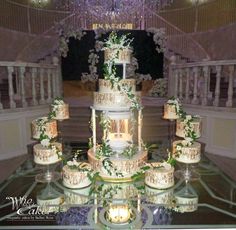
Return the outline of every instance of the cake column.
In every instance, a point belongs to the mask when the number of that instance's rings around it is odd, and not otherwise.
[[[92,125],[93,139],[93,144],[94,154],[96,151],[96,115],[95,110],[96,109],[92,108]]]
[[[138,147],[139,151],[141,151],[142,137],[141,139],[142,124],[142,110],[141,108],[138,112]]]
[[[123,63],[123,79],[126,79],[126,63]]]

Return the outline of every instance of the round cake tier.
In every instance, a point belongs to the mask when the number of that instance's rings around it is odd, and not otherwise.
[[[83,188],[89,186],[91,183],[87,175],[88,172],[86,171],[82,171],[78,169],[74,168],[71,168],[67,165],[65,165],[62,170],[63,183],[66,187],[74,189],[75,188]],[[86,168],[90,170],[91,169],[91,165],[84,163],[87,167]]]
[[[57,109],[55,111],[55,115],[54,119],[57,120],[62,120],[69,119],[69,105],[67,104],[59,104],[61,105],[57,105]]]
[[[167,206],[171,204],[173,200],[174,197],[173,188],[165,190],[161,190],[152,188],[148,186],[145,186],[145,192],[147,201],[154,204],[158,204],[162,206]]]
[[[34,161],[36,164],[47,165],[56,163],[61,160],[58,156],[57,151],[58,150],[59,151],[61,152],[62,150],[62,144],[57,142],[51,144],[56,147],[57,150],[56,150],[51,148],[52,147],[46,147],[40,144],[37,144],[33,146],[34,156]]]
[[[193,212],[197,210],[198,206],[198,197],[183,197],[176,195],[175,194],[176,203],[178,206],[179,211],[183,213],[188,212]]]
[[[133,156],[131,159],[125,158],[111,157],[108,159],[112,162],[113,166],[113,170],[111,167],[111,176],[103,166],[103,161],[106,157],[100,159],[96,158],[95,154],[93,150],[94,149],[89,149],[88,152],[88,158],[89,162],[94,170],[94,171],[99,172],[101,177],[106,181],[115,182],[124,182],[131,181],[131,176],[138,172],[141,166],[142,167],[143,166],[147,159],[147,151],[142,151]],[[122,173],[123,177],[118,177],[115,172],[114,168],[115,168],[117,173]]]
[[[94,108],[98,110],[107,110],[116,111],[129,110],[131,106],[131,102],[129,98],[125,95],[119,92],[110,93],[106,93],[94,92]],[[136,93],[136,97],[137,95],[139,102],[141,99],[140,94],[138,93]]]
[[[114,151],[118,152],[122,152],[125,148],[129,146],[129,142],[133,141],[132,140],[132,136],[130,134],[124,133],[109,133],[108,137],[109,143],[109,144]]]
[[[179,119],[178,119],[176,123],[176,135],[180,137],[185,138],[186,135],[185,130],[185,125],[184,121],[183,121]],[[199,138],[201,135],[201,119],[199,118],[195,118],[194,120],[190,122],[192,124],[194,132],[196,133],[196,137]]]
[[[113,59],[114,63],[117,64],[129,64],[131,61],[132,50],[126,48],[118,50],[116,49],[111,49],[109,48],[104,50],[104,59],[105,63],[111,61]]]
[[[43,117],[36,119],[31,122],[32,136],[35,139],[39,139],[42,132],[41,130],[45,125],[45,132],[44,134],[51,138],[53,138],[57,137],[57,124],[56,120],[50,120],[46,117]]]
[[[89,198],[89,194],[91,187],[92,186],[89,186],[81,189],[69,190],[64,190],[64,192],[65,204],[72,205],[86,204],[90,199]]]
[[[179,141],[174,141],[172,145],[173,145],[173,154],[176,160],[179,162],[192,164],[193,163],[197,163],[200,161],[201,155],[201,144],[197,142],[195,142],[190,146],[184,146],[180,147],[181,149],[179,153],[177,150],[177,144],[181,144],[182,142],[182,140],[177,140]]]
[[[168,169],[164,167],[160,167],[161,165],[161,163],[155,162],[156,163],[152,163],[151,167],[158,167],[156,168],[152,168],[145,172],[145,184],[146,184],[151,187],[159,189],[166,189],[172,187],[174,184],[174,168],[172,167],[169,169]]]
[[[166,119],[174,120],[179,118],[178,114],[177,116],[175,105],[165,104],[164,105],[164,114],[163,118]]]
[[[117,86],[112,87],[112,85],[110,81],[110,80],[99,79],[99,92],[104,93],[109,93],[120,92],[120,90],[118,90]],[[122,79],[118,82],[122,85],[129,86],[127,87],[131,88],[131,92],[133,92],[133,94],[136,90],[136,83],[134,79]]]

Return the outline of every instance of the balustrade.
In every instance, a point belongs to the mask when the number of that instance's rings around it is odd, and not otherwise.
[[[168,72],[173,74],[175,81],[175,87],[172,88],[173,92],[169,92],[170,97],[172,95],[179,98],[182,101],[187,104],[221,107],[236,107],[236,86],[234,83],[236,80],[236,60],[225,60],[223,61],[205,61],[199,62],[178,64],[174,64],[170,65],[171,70]],[[171,81],[171,75],[169,80]]]
[[[60,96],[60,83],[61,79],[60,75],[59,66],[54,63],[52,64],[33,63],[13,62],[0,62],[0,67],[6,68],[7,72],[6,78],[8,81],[8,100],[1,97],[1,91],[0,94],[0,110],[7,109],[14,109],[20,107],[35,106],[39,104],[46,104],[51,102],[54,97]]]

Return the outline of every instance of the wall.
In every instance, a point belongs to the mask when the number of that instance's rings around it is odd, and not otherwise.
[[[42,116],[48,114],[49,110],[48,104],[43,106],[39,106],[26,109],[17,109],[17,111],[12,110],[11,112],[8,110],[0,111],[0,160],[9,158],[27,153],[27,145],[34,142],[31,138],[31,126],[30,124],[32,120]]]
[[[206,152],[222,156],[224,156],[236,159],[236,109],[219,108],[215,108],[198,106],[193,106],[188,105],[184,106],[187,113],[196,115],[200,115],[202,118],[202,137],[198,140],[206,144],[205,152]]]

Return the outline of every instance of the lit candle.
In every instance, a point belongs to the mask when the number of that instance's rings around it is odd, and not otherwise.
[[[121,205],[116,205],[112,204],[109,209],[107,215],[108,213],[108,219],[113,223],[119,224],[128,222],[128,219],[129,221],[131,215],[130,210],[127,204]]]

